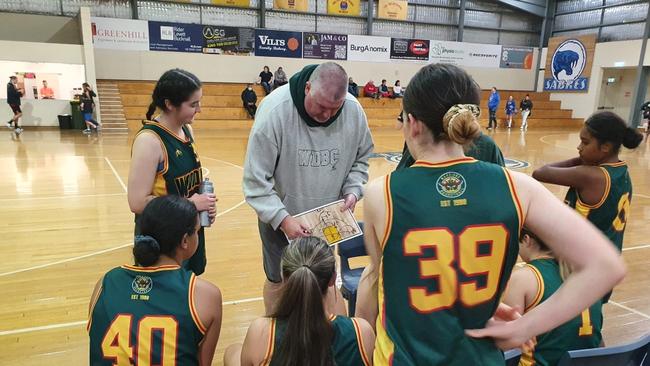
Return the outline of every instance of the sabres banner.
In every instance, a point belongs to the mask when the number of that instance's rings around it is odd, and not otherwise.
[[[337,15],[360,16],[360,5],[359,0],[327,0],[327,13]]]
[[[274,0],[274,9],[279,9],[293,11],[304,12],[308,12],[308,7],[307,0]]]
[[[378,17],[382,19],[401,20],[407,20],[408,14],[408,0],[379,0]]]

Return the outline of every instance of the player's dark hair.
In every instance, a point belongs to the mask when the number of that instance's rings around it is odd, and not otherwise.
[[[146,119],[150,121],[157,107],[161,110],[167,110],[165,100],[169,100],[172,105],[177,107],[189,99],[192,94],[202,86],[200,80],[193,74],[187,71],[177,68],[165,72],[158,80],[152,94],[152,101],[146,114]]]
[[[524,226],[521,231],[520,237],[527,235],[532,239],[533,239],[540,249],[540,251],[547,252],[552,252],[548,245],[543,241],[536,235],[526,228]]]
[[[435,141],[439,141],[445,139],[450,140],[462,145],[468,144],[480,135],[480,126],[474,115],[468,111],[462,113],[455,117],[448,114],[448,118],[444,118],[452,106],[460,104],[469,104],[480,105],[480,90],[477,84],[467,72],[456,66],[447,64],[431,64],[421,68],[409,82],[403,97],[403,108],[406,113],[423,122],[432,133]]]
[[[626,122],[619,116],[613,112],[603,111],[592,115],[585,121],[585,125],[590,134],[598,140],[599,144],[609,143],[613,145],[614,153],[618,153],[622,144],[625,148],[633,149],[639,146],[643,138],[642,134],[638,132],[635,128],[628,126]]]
[[[172,257],[183,240],[184,235],[192,235],[196,233],[197,216],[198,212],[194,204],[186,198],[174,195],[168,195],[155,198],[147,204],[139,218],[141,235],[136,236],[133,249],[133,253],[136,265],[146,267],[155,264],[161,255]]]
[[[335,258],[330,248],[322,239],[315,237],[299,238],[286,247],[282,256],[281,264],[283,283],[282,293],[271,317],[288,322],[285,335],[278,349],[277,358],[279,365],[296,366],[300,365],[315,366],[329,366],[334,364],[331,346],[333,339],[333,330],[323,306],[323,299],[335,274]]]

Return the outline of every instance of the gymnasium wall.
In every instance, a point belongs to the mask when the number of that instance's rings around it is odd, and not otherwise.
[[[78,45],[82,43],[79,22],[78,18],[73,18],[61,16],[55,16],[28,14],[9,13],[0,12],[0,39],[12,41],[35,42],[49,43],[72,44]],[[2,47],[3,54],[11,51]]]
[[[157,80],[162,73],[170,68],[179,67],[194,72],[203,82],[240,82],[255,81],[263,66],[268,65],[273,73],[281,65],[289,76],[307,65],[318,61],[314,60],[243,56],[226,56],[184,53],[145,51],[124,51],[95,49],[97,79],[142,80]],[[410,79],[424,64],[418,63],[395,62],[385,63],[342,61],[341,64],[358,85],[363,85],[372,78],[377,85],[382,78],[387,79],[389,86],[399,79],[404,86]],[[532,90],[534,86],[534,73],[530,70],[484,68],[467,68],[482,88],[486,89],[496,85],[499,89],[521,90]]]
[[[562,108],[573,109],[573,118],[586,118],[593,113],[596,112],[599,105],[601,89],[605,68],[624,68],[634,67],[638,64],[642,40],[624,41],[600,43],[596,44],[592,69],[589,90],[587,93],[551,93],[550,100],[558,100],[562,102]],[[650,47],[647,47],[643,65],[650,66]],[[543,71],[540,71],[539,78],[538,90],[541,91],[543,86]],[[545,48],[542,53],[543,60],[546,57],[547,49]],[[621,116],[626,120],[630,114],[625,114]]]

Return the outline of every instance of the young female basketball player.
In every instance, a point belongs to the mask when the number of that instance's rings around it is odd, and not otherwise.
[[[579,157],[543,166],[533,172],[533,177],[542,182],[570,186],[564,201],[590,221],[610,239],[619,251],[622,249],[624,230],[632,196],[632,185],[626,163],[620,160],[618,155],[621,145],[631,149],[637,147],[643,139],[642,135],[633,128],[628,126],[623,119],[611,112],[598,112],[588,118],[580,132],[580,143],[577,148]]]
[[[126,265],[112,269],[99,280],[92,295],[89,312],[90,365],[115,365],[148,364],[210,365],[220,333],[222,314],[222,300],[220,290],[211,283],[198,278],[191,272],[181,267],[181,263],[192,256],[197,249],[199,224],[196,206],[187,199],[172,195],[151,199],[140,216],[141,236],[136,236],[133,251],[136,266]]]
[[[132,149],[132,158],[128,182],[128,200],[131,211],[136,214],[136,222],[135,235],[139,233],[138,216],[149,201],[155,197],[171,194],[189,198],[196,206],[199,211],[208,211],[213,222],[216,215],[216,199],[214,194],[198,194],[202,176],[201,163],[195,148],[192,130],[190,126],[196,113],[200,112],[200,102],[202,95],[201,83],[196,76],[189,72],[177,68],[164,73],[158,81],[153,92],[152,101],[146,115],[147,120],[135,138]],[[183,265],[198,275],[204,272],[206,261],[204,231],[202,227],[199,232],[199,246],[194,256]],[[152,120],[157,107],[160,111],[160,115]]]
[[[334,294],[333,288],[336,276],[334,255],[326,243],[317,237],[305,237],[296,240],[287,247],[281,258],[283,284],[282,293],[274,312],[270,316],[256,319],[249,328],[243,346],[235,345],[227,349],[224,362],[226,366],[237,365],[247,366],[270,365],[297,366],[355,366],[372,365],[371,360],[375,338],[371,327],[365,320],[333,315],[327,312],[329,294]]]
[[[479,87],[466,72],[452,65],[434,64],[423,67],[411,80],[403,100],[405,114],[403,132],[407,144],[416,161],[410,168],[396,171],[369,184],[364,205],[366,247],[371,259],[359,288],[357,314],[374,323],[376,318],[377,338],[373,361],[379,365],[503,365],[503,356],[497,347],[507,349],[519,346],[534,336],[552,329],[574,317],[594,302],[623,278],[625,271],[624,265],[612,246],[588,223],[559,201],[539,183],[526,175],[509,171],[497,165],[478,161],[464,156],[463,145],[475,139],[480,132],[475,106],[480,102]],[[521,317],[491,318],[508,312],[498,310],[500,298],[517,257],[519,232],[524,224],[548,244],[557,255],[567,259],[577,270],[552,297]]]
[[[529,311],[545,301],[557,291],[569,274],[565,266],[560,264],[546,244],[531,232],[523,228],[520,237],[519,254],[528,265],[513,271],[506,291],[502,300],[506,305]],[[599,347],[602,339],[601,333],[602,323],[602,302],[598,300],[578,316],[554,329],[537,337],[537,343],[533,349],[522,354],[520,366],[534,365],[543,366],[555,366],[566,351],[573,350]]]

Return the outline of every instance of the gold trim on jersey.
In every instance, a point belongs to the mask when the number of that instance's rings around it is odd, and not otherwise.
[[[121,266],[121,268],[139,272],[156,272],[163,271],[176,270],[180,268],[180,266],[178,265],[164,265],[152,267],[141,267],[129,265],[127,265],[126,264]]]
[[[598,165],[601,166],[620,167],[627,165],[626,161],[618,161],[620,162],[610,163],[605,163]]]
[[[535,266],[528,264],[525,266],[532,270],[536,278],[537,284],[537,292],[532,303],[527,306],[526,307],[524,312],[526,312],[539,304],[543,296],[544,292],[544,282],[541,274]]]
[[[178,140],[183,143],[187,143],[191,142],[190,135],[189,137],[187,133],[186,136],[186,140],[182,139],[169,129],[158,122],[154,121],[145,121],[144,120],[143,125],[154,125],[162,129]],[[185,130],[182,131],[185,133]],[[186,125],[184,124],[182,127]]]
[[[202,322],[200,318],[197,310],[195,304],[195,296],[194,298],[195,286],[197,277],[193,274],[191,274],[191,278],[189,283],[188,300],[190,313],[195,324],[201,333],[205,336],[207,329]]]
[[[386,319],[384,294],[383,265],[383,256],[380,262],[378,285],[378,316],[376,322],[376,328],[377,332],[374,352],[373,357],[373,361],[375,365],[389,365],[394,353],[394,344],[388,335],[385,326]]]
[[[392,197],[390,191],[390,180],[391,174],[385,175],[385,183],[384,187],[386,215],[385,220],[385,227],[383,235],[380,240],[380,248],[383,250],[387,242],[392,228],[393,217],[393,210]]]
[[[410,167],[419,167],[438,168],[447,167],[463,163],[474,163],[478,161],[471,157],[465,157],[463,158],[455,159],[446,161],[438,162],[431,162],[423,160],[418,160]]]
[[[534,350],[535,349],[524,352],[522,352],[518,366],[535,366],[536,364],[534,357]]]
[[[609,195],[611,187],[611,178],[607,170],[601,166],[599,167],[604,174],[606,179],[606,184],[604,192],[599,202],[595,205],[591,205],[584,203],[581,199],[579,194],[576,189],[576,207],[575,209],[579,211],[583,216],[587,217],[590,210],[600,208],[606,200]]]
[[[90,331],[92,324],[92,320],[94,309],[103,291],[103,286],[100,286],[100,288],[96,297],[91,304],[89,312],[87,325],[86,328],[87,332],[91,332]]]
[[[153,135],[158,139],[160,143],[163,156],[163,170],[159,172],[157,172],[159,171],[155,172],[161,176],[165,174],[168,170],[168,156],[166,148],[164,143],[161,138],[159,134],[152,130],[140,130],[136,135],[136,139],[140,134],[145,133],[149,133]]]
[[[514,203],[518,218],[518,229],[519,227],[518,238],[523,226],[523,221],[524,214],[522,208],[514,183],[510,174],[509,170],[505,168],[502,168],[505,174],[507,183],[508,183],[510,193]]]
[[[275,336],[276,320],[275,318],[270,318],[269,333],[270,331],[269,338],[267,349],[265,356],[261,363],[261,365],[269,365],[274,351]]]
[[[354,318],[350,318],[352,321],[355,331],[358,346],[362,360],[365,366],[370,366],[370,362],[367,356],[364,348],[362,335],[360,327],[356,319]]]

